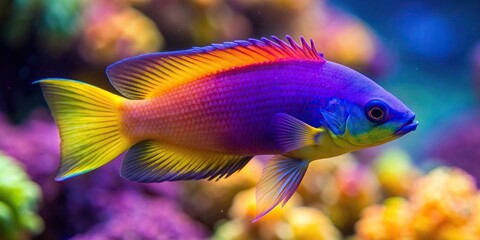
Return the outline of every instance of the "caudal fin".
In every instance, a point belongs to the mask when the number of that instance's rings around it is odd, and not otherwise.
[[[57,79],[47,79],[38,81],[41,86],[46,100],[50,108],[52,114],[58,126],[61,138],[61,164],[57,175],[56,180],[63,180],[95,169],[104,165],[128,149],[131,144],[129,138],[125,134],[122,129],[120,106],[125,99],[121,97],[91,85],[71,80]]]

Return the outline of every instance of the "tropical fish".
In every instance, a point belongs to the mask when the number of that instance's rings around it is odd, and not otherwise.
[[[298,187],[311,161],[331,157],[388,142],[416,129],[415,114],[399,100],[367,77],[345,66],[326,60],[315,48],[313,41],[308,44],[303,37],[300,45],[287,35],[288,43],[277,38],[229,42],[181,51],[153,53],[125,59],[108,66],[106,72],[111,83],[123,96],[117,95],[85,83],[63,79],[44,79],[39,81],[61,135],[61,163],[56,180],[61,180],[93,170],[104,165],[126,151],[121,168],[121,175],[128,180],[139,182],[154,182],[226,178],[244,167],[254,155],[275,154],[267,163],[256,188],[257,220],[281,203],[286,203]]]

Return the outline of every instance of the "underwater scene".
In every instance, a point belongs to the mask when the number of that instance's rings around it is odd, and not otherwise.
[[[417,239],[472,240],[480,237],[480,1],[471,1],[281,0],[0,0],[0,240],[208,239],[248,239],[401,240]]]

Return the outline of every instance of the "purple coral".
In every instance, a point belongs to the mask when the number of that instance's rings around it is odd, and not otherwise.
[[[38,111],[33,114],[32,119],[19,126],[15,126],[9,123],[4,116],[0,115],[0,131],[3,135],[0,139],[0,150],[7,155],[11,156],[23,164],[30,177],[41,186],[45,196],[45,200],[50,201],[49,197],[55,197],[58,189],[58,185],[54,180],[55,173],[57,169],[59,161],[59,150],[60,140],[58,136],[58,131],[56,127],[52,122],[48,112],[44,111]]]
[[[76,235],[73,239],[79,240],[88,239],[143,239],[147,240],[152,239],[201,239],[205,237],[205,232],[202,227],[195,223],[186,215],[181,212],[178,206],[174,202],[163,199],[146,198],[137,192],[131,191],[127,191],[113,197],[109,196],[108,202],[111,204],[109,208],[105,213],[108,220],[94,227],[88,233]]]
[[[206,237],[206,232],[203,226],[193,220],[181,210],[181,206],[177,202],[182,190],[178,182],[155,184],[142,184],[130,182],[120,177],[118,173],[120,165],[119,159],[93,172],[61,182],[54,181],[60,158],[59,153],[60,140],[56,126],[46,111],[37,111],[27,123],[17,126],[11,124],[0,114],[0,131],[3,135],[0,139],[0,150],[15,158],[24,165],[32,179],[41,186],[44,196],[44,202],[40,213],[46,224],[45,232],[37,239],[61,239],[73,237],[77,239],[119,239],[127,237],[129,239],[198,239]]]
[[[455,166],[460,168],[472,175],[477,179],[477,186],[480,182],[480,134],[480,112],[473,112],[469,114],[453,120],[450,124],[439,126],[443,131],[437,131],[441,132],[442,136],[434,136],[429,152],[430,157],[437,159],[440,162],[450,166]]]

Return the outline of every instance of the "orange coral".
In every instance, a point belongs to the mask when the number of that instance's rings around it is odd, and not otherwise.
[[[128,6],[120,7],[99,1],[90,5],[85,12],[85,19],[81,36],[80,55],[86,60],[93,63],[110,63],[128,57],[134,56],[139,54],[157,51],[163,46],[163,38],[153,21],[142,13]]]
[[[358,233],[358,238],[367,240],[382,239],[412,239],[413,233],[406,223],[408,223],[411,217],[409,206],[407,201],[401,198],[396,197],[385,200],[384,206],[378,205],[374,205],[367,208],[363,211],[361,221],[358,222],[356,226]]]
[[[366,208],[362,214],[362,218],[356,225],[358,239],[464,239],[480,239],[479,227],[480,195],[476,188],[474,179],[462,170],[454,168],[437,168],[415,182],[410,191],[409,201],[398,198],[391,198],[386,200],[383,206],[376,205]]]
[[[421,175],[421,171],[414,166],[410,157],[405,151],[393,148],[385,151],[378,157],[376,159],[374,163],[373,168],[382,187],[387,196],[407,196],[408,192],[414,181],[418,179]]]

